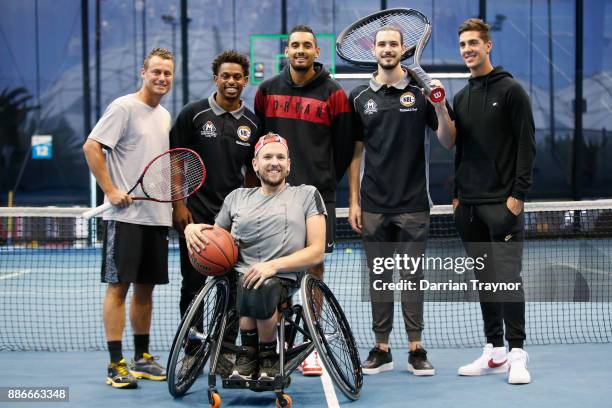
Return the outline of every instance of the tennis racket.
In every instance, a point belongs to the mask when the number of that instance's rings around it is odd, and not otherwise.
[[[403,34],[403,41],[407,50],[401,57],[402,61],[412,56],[414,57],[411,65],[403,66],[412,73],[414,78],[433,102],[441,102],[446,96],[443,88],[431,86],[431,77],[420,67],[420,59],[422,52],[427,44],[431,33],[431,25],[427,17],[417,10],[406,8],[393,8],[371,14],[353,23],[342,31],[337,39],[336,48],[338,55],[348,62],[365,67],[377,66],[377,61],[374,54],[375,36],[378,29],[388,25],[398,28]]]
[[[176,148],[167,151],[156,157],[147,164],[140,177],[127,194],[131,194],[139,185],[143,196],[132,196],[132,200],[146,200],[166,203],[181,200],[188,197],[200,188],[206,178],[206,169],[199,155],[192,150],[183,148]],[[89,219],[112,208],[112,204],[108,202],[83,213],[83,218]]]

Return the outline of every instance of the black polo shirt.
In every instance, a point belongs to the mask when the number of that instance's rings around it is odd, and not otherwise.
[[[193,195],[187,199],[187,206],[194,218],[194,222],[213,222],[223,203],[224,198],[232,191],[237,188],[243,186],[246,166],[251,166],[254,150],[254,146],[260,135],[260,120],[242,103],[240,108],[235,111],[227,112],[216,103],[214,93],[209,98],[188,104],[181,111],[170,133],[170,141],[171,147],[183,147],[192,149],[200,155],[206,167],[206,178],[202,187]]]
[[[374,78],[375,72],[369,85],[361,85],[352,90],[349,100],[353,107],[357,131],[356,139],[364,143],[365,152],[363,177],[361,183],[361,206],[364,211],[379,213],[403,213],[429,210],[431,203],[428,186],[429,168],[429,138],[425,125],[436,131],[438,124],[435,109],[422,94],[417,84],[406,76],[397,83],[390,86],[380,84]]]

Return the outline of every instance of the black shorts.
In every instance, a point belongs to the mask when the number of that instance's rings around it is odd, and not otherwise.
[[[334,248],[335,243],[336,209],[335,202],[324,202],[327,211],[326,224],[326,242],[325,253],[332,253]]]
[[[101,279],[103,283],[120,283],[165,284],[169,282],[168,275],[168,227],[133,224],[116,221],[104,221],[103,255],[101,273]]]

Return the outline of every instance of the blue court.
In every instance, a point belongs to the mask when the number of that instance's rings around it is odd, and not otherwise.
[[[430,350],[430,357],[438,373],[433,377],[414,377],[405,370],[406,351],[393,350],[396,366],[395,371],[365,377],[361,398],[352,403],[339,392],[328,402],[320,379],[302,377],[299,373],[292,376],[293,381],[287,392],[292,396],[295,407],[343,406],[356,408],[376,406],[395,407],[416,406],[445,408],[449,406],[478,408],[501,407],[608,407],[612,398],[609,363],[612,359],[612,344],[590,344],[567,346],[553,345],[528,347],[533,382],[528,385],[510,386],[503,375],[477,377],[459,377],[456,373],[457,367],[477,356],[481,350],[474,348]],[[118,406],[125,407],[168,407],[207,406],[206,378],[200,378],[185,397],[175,400],[169,395],[166,383],[141,380],[137,390],[116,390],[104,384],[106,352],[2,352],[0,356],[0,364],[5,368],[0,375],[1,386],[69,386],[70,402],[53,404],[51,406],[96,407]],[[274,407],[274,394],[220,389],[223,406],[244,407]],[[0,403],[0,406],[39,407],[41,403],[22,403],[16,404]],[[360,349],[362,357],[368,354],[366,349]],[[167,355],[161,353],[163,362]]]

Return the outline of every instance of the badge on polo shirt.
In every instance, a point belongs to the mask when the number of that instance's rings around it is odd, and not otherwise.
[[[251,128],[245,125],[242,125],[238,127],[237,131],[237,135],[240,140],[236,140],[236,144],[238,144],[244,146],[251,146],[251,144],[247,142],[249,141],[251,134]]]
[[[364,113],[368,115],[371,115],[377,112],[378,111],[376,102],[372,99],[369,99],[366,103],[364,109]]]
[[[406,92],[402,94],[400,98],[400,102],[403,106],[408,107],[412,107],[415,103],[416,99],[415,95],[411,92]]]
[[[212,121],[207,121],[203,126],[200,134],[206,137],[217,137],[216,128],[213,123]]]
[[[238,127],[237,131],[237,135],[240,139],[241,140],[245,142],[248,141],[251,135],[251,130],[248,126],[244,125]]]
[[[399,108],[400,112],[415,111],[419,110],[415,107],[412,107],[415,105],[416,101],[416,97],[414,93],[410,92],[404,92],[400,97],[400,104],[406,108]]]

